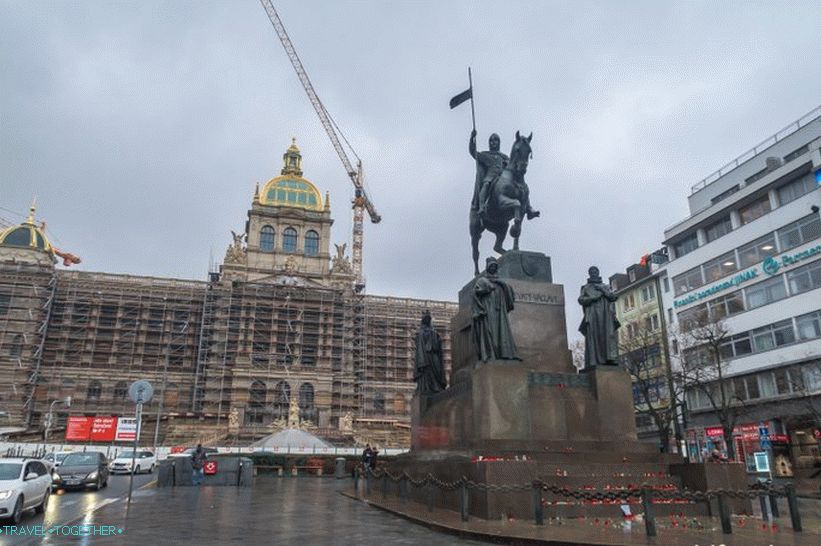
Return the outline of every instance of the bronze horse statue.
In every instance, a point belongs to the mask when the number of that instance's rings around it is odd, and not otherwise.
[[[529,160],[532,156],[531,146],[532,133],[527,137],[520,136],[517,130],[509,161],[498,178],[490,182],[487,207],[485,214],[480,216],[479,211],[471,209],[469,224],[472,248],[472,256],[475,268],[475,275],[479,275],[479,242],[484,229],[497,235],[493,249],[500,254],[507,252],[502,245],[507,235],[509,222],[513,219],[513,224],[510,228],[510,234],[513,239],[513,250],[518,250],[522,222],[525,215],[528,220],[541,216],[539,212],[530,208],[529,189],[524,179]],[[474,202],[479,201],[475,197]]]

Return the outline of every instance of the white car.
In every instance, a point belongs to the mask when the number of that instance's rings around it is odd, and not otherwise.
[[[135,473],[139,473],[143,472],[152,473],[156,464],[156,458],[155,454],[149,451],[137,451],[134,460],[134,467]],[[109,464],[109,469],[112,474],[117,473],[130,473],[132,470],[132,464],[133,450],[129,450],[118,453],[116,458]]]
[[[51,463],[55,467],[59,467],[67,455],[69,455],[72,451],[61,451],[57,452],[52,452],[45,455],[43,459]]]
[[[52,478],[44,461],[34,459],[12,458],[0,458],[0,516],[14,526],[20,523],[24,511],[32,509],[39,513],[45,512],[51,492]]]

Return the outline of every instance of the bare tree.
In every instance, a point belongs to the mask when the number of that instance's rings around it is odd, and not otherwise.
[[[666,453],[671,451],[669,439],[675,423],[675,397],[677,387],[670,377],[670,369],[663,348],[663,333],[660,329],[653,330],[652,326],[643,322],[644,317],[640,317],[639,321],[623,334],[620,349],[622,363],[630,375],[634,390],[637,394],[635,409],[636,414],[650,417],[659,435],[662,450]]]
[[[681,377],[686,391],[695,391],[708,402],[708,406],[716,416],[722,428],[729,458],[734,460],[736,456],[733,440],[733,431],[744,409],[744,400],[736,396],[731,378],[727,377],[729,362],[725,355],[727,344],[732,336],[729,328],[721,317],[710,316],[706,311],[689,318],[680,325],[677,335],[681,351]]]

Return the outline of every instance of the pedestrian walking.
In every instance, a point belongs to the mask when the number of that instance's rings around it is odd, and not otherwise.
[[[198,486],[202,484],[204,474],[203,469],[205,463],[206,455],[204,450],[201,444],[198,444],[194,452],[191,457],[191,463],[193,472],[192,479],[193,485]]]

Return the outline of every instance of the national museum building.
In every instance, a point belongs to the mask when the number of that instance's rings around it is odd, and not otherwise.
[[[345,443],[369,441],[384,446],[409,446],[410,401],[413,393],[414,337],[424,311],[429,310],[442,337],[446,370],[450,369],[449,322],[458,309],[454,303],[362,294],[356,290],[354,273],[343,244],[330,251],[331,198],[303,176],[301,151],[293,143],[284,154],[281,174],[255,190],[244,234],[235,234],[221,267],[202,281],[56,269],[55,251],[31,210],[27,221],[0,232],[0,428],[41,432],[52,407],[55,439],[59,439],[68,415],[130,415],[135,409],[126,392],[131,382],[145,378],[154,385],[155,397],[145,408],[143,441],[149,441],[159,418],[159,443],[167,445],[205,441],[222,445],[249,442],[284,426],[292,399],[298,402],[300,417],[318,436]],[[70,409],[59,401],[71,395]]]
[[[689,384],[686,393],[689,452],[697,458],[732,441],[738,458],[755,470],[752,454],[772,447],[776,474],[791,475],[794,466],[810,465],[821,458],[816,437],[821,436],[818,420],[821,397],[821,164],[821,109],[816,109],[693,187],[688,199],[690,216],[664,231],[670,261],[659,267],[664,313],[670,336],[671,352],[683,358],[676,359],[682,366],[699,366],[700,347],[679,347],[688,324],[721,322],[728,331],[720,345],[725,391],[738,415],[732,438],[725,438],[708,391]],[[719,385],[707,385],[716,399]]]

